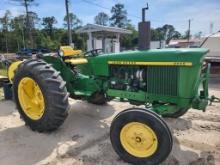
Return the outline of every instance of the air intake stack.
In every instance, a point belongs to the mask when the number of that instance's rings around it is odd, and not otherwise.
[[[151,33],[150,25],[150,21],[146,21],[145,18],[146,20],[145,16],[146,10],[150,9],[149,8],[147,3],[147,7],[142,9],[142,22],[139,23],[138,27],[139,31],[139,35],[138,44],[139,50],[146,50],[150,49]]]

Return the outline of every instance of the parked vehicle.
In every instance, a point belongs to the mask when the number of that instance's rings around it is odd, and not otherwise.
[[[42,53],[42,54],[46,53],[50,53],[51,52],[50,49],[46,48],[38,48],[37,51],[37,53]]]
[[[121,101],[127,101],[134,105],[145,105],[147,108],[130,108],[119,113],[112,122],[110,130],[110,137],[112,145],[116,153],[124,160],[130,163],[139,165],[146,164],[154,165],[159,164],[167,158],[171,151],[173,143],[172,134],[168,126],[161,116],[177,118],[181,116],[191,108],[199,110],[205,111],[210,99],[208,95],[208,81],[210,65],[202,61],[209,49],[168,49],[126,52],[114,54],[101,54],[96,50],[88,52],[82,58],[81,51],[71,50],[71,48],[64,47],[57,56],[48,55],[40,56],[36,59],[29,60],[13,65],[16,67],[9,68],[9,72],[16,73],[10,79],[13,84],[14,99],[21,117],[32,130],[42,132],[48,132],[57,129],[65,120],[68,114],[69,105],[68,98],[87,100],[92,103],[101,105],[114,98],[120,98]],[[12,70],[17,67],[17,71]]]
[[[17,53],[18,56],[32,56],[33,52],[33,49],[27,48],[21,48]]]
[[[50,50],[47,48],[39,48],[33,49],[27,48],[24,48],[20,49],[17,53],[17,55],[24,56],[30,56],[34,54],[41,53],[50,53]]]

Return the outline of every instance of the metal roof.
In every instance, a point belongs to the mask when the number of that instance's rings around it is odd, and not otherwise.
[[[207,35],[203,38],[206,38],[219,37],[220,37],[220,31],[218,31],[218,32]]]
[[[132,31],[125,29],[121,28],[113,27],[104,26],[95,24],[88,24],[86,25],[81,28],[77,30],[76,29],[76,33],[81,33],[96,32],[109,32],[113,33],[128,34],[132,34]]]
[[[220,37],[220,32],[218,32],[216,33],[209,37]]]
[[[219,55],[217,56],[220,56],[220,45],[219,47],[220,43],[220,34],[219,32],[214,34],[213,34],[208,37],[204,39],[201,45],[201,47],[210,49],[210,52],[218,52]]]
[[[220,32],[219,32],[212,34],[205,38],[204,39],[201,45],[202,48],[207,48],[211,51],[206,55],[206,60],[212,62],[220,62],[220,45],[219,47],[220,43]]]

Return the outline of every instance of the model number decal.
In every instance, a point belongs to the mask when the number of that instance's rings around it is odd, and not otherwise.
[[[192,66],[192,62],[144,62],[128,61],[108,61],[108,64],[115,65],[142,65],[157,66]]]

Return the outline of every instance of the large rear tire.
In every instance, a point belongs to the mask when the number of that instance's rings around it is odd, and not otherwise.
[[[125,161],[134,164],[141,165],[146,164],[150,165],[154,165],[158,164],[162,162],[167,158],[170,153],[172,149],[173,142],[171,133],[168,127],[164,121],[156,113],[143,109],[136,108],[134,109],[130,109],[123,111],[116,116],[113,121],[111,126],[110,133],[110,137],[112,145],[117,154]]]
[[[14,97],[17,108],[21,116],[25,122],[32,130],[41,132],[45,132],[52,131],[56,129],[63,123],[66,118],[68,114],[69,103],[68,102],[68,93],[66,88],[65,83],[59,73],[55,69],[45,62],[41,60],[28,60],[19,65],[18,69],[16,71],[13,81],[13,85]]]

